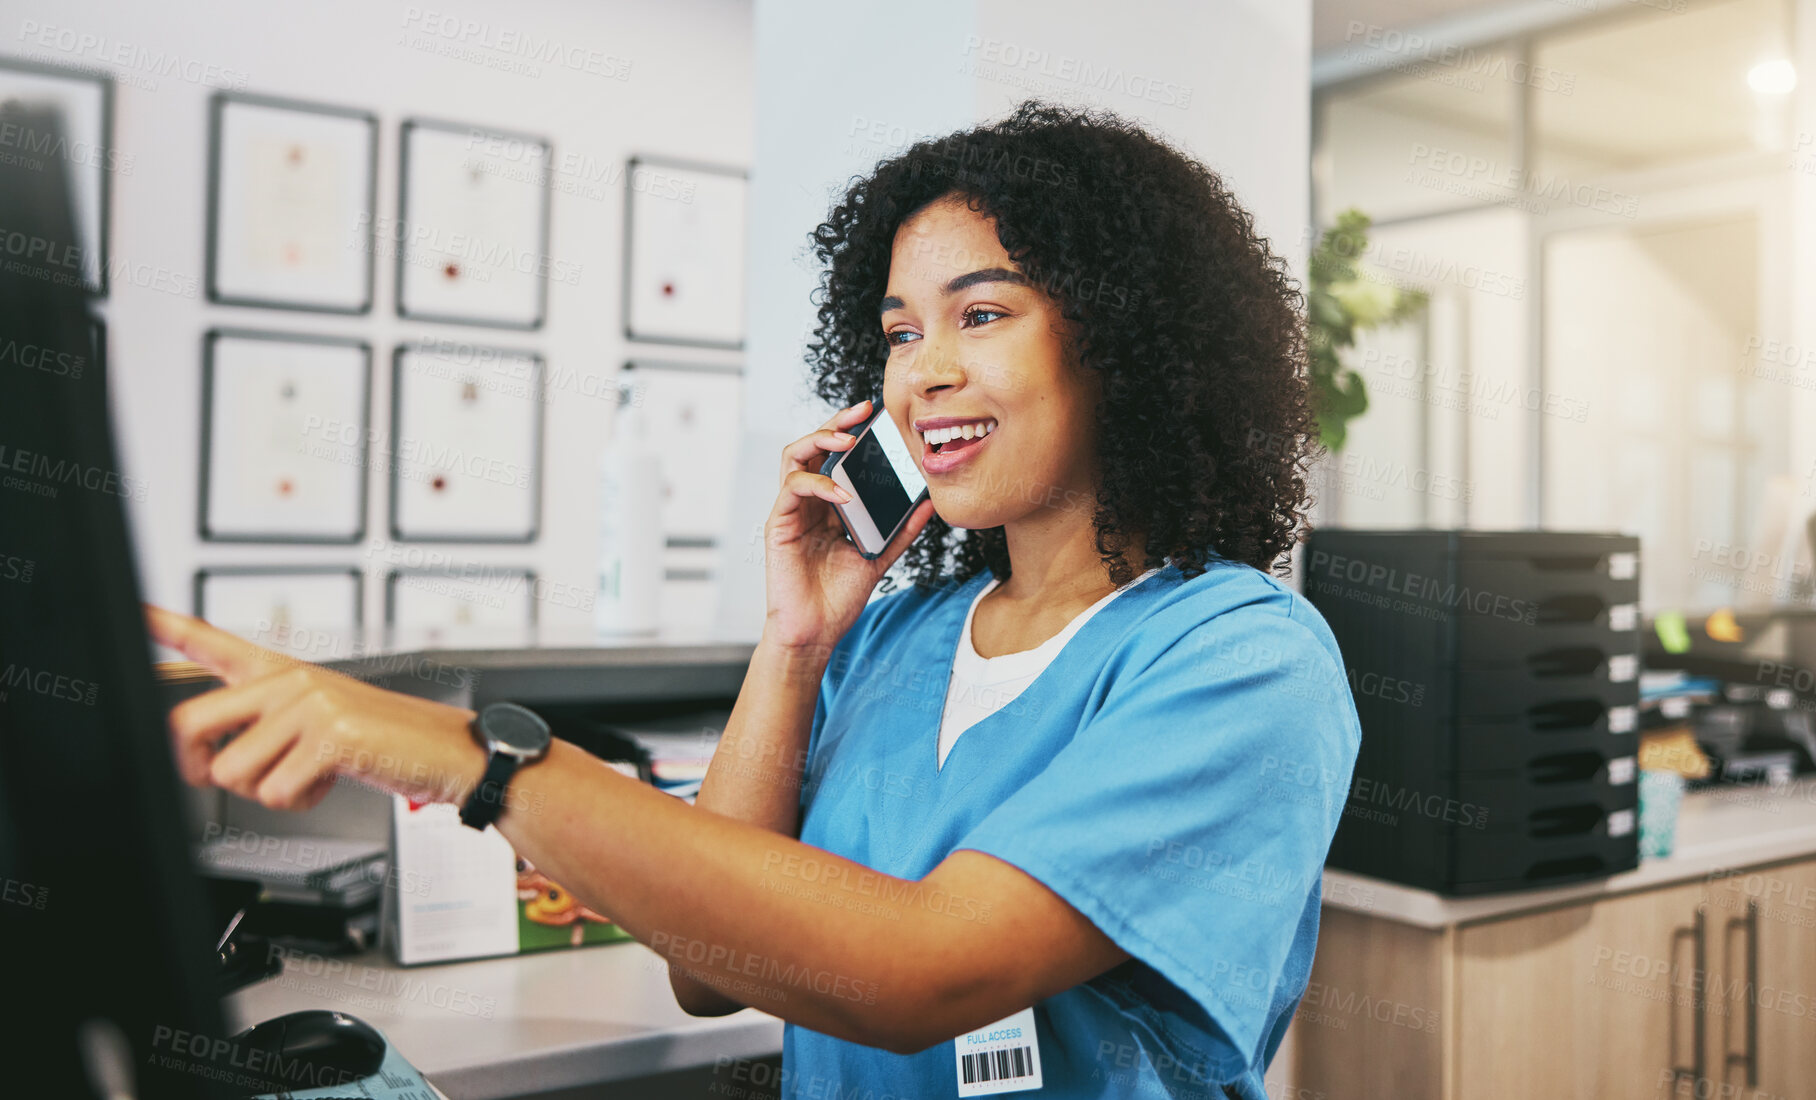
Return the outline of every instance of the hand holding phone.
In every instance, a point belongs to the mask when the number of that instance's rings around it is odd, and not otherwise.
[[[820,429],[785,447],[781,491],[765,530],[765,565],[768,606],[765,636],[787,646],[832,646],[848,630],[869,599],[877,581],[920,532],[934,513],[926,484],[893,421],[875,402],[865,401],[834,414]]]

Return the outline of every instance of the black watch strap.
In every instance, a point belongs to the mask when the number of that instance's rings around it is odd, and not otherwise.
[[[490,755],[485,772],[481,780],[460,810],[460,819],[463,824],[482,831],[494,822],[503,810],[507,786],[522,762],[510,753],[493,750]]]
[[[488,759],[482,777],[461,808],[459,816],[463,824],[482,831],[499,817],[505,806],[505,793],[517,770],[525,763],[542,759],[548,752],[552,733],[546,721],[529,708],[509,701],[496,701],[482,708],[473,719],[470,732],[488,749]]]

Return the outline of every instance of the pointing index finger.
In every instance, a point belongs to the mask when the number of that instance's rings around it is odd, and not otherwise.
[[[214,672],[230,685],[269,670],[268,651],[199,619],[147,604],[144,607],[151,636],[160,644],[176,650]]]

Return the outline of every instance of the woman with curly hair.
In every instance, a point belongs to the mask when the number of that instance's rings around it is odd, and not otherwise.
[[[778,498],[765,527],[767,616],[745,682],[694,807],[638,784],[559,740],[497,773],[499,736],[470,711],[396,697],[318,670],[285,671],[196,620],[153,612],[160,638],[219,668],[236,685],[182,704],[172,716],[184,773],[275,805],[311,805],[340,772],[495,823],[523,857],[666,958],[678,1002],[696,1016],[755,1006],[784,1019],[784,1096],[929,1097],[1037,1090],[1042,1097],[1264,1096],[1263,1075],[1306,988],[1319,919],[1321,873],[1361,737],[1337,644],[1311,605],[1275,579],[1301,526],[1309,426],[1299,292],[1216,173],[1115,115],[1028,102],[1004,120],[912,146],[854,182],[813,237],[825,270],[810,357],[817,394],[846,408],[783,450]],[[819,471],[881,400],[879,429],[907,440],[930,490],[880,556],[868,560],[841,533],[842,488]],[[726,1087],[764,1083],[761,1067],[732,1062]],[[900,559],[914,582],[898,590],[884,572]]]

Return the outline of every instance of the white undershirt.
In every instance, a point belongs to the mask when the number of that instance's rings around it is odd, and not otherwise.
[[[978,602],[1000,582],[994,576],[973,599],[961,630],[939,731],[937,760],[940,768],[961,733],[1015,699],[1048,665],[1083,624],[1116,596],[1159,570],[1156,566],[1107,594],[1068,623],[1059,633],[1032,649],[985,658],[977,653],[970,638],[973,618]]]

